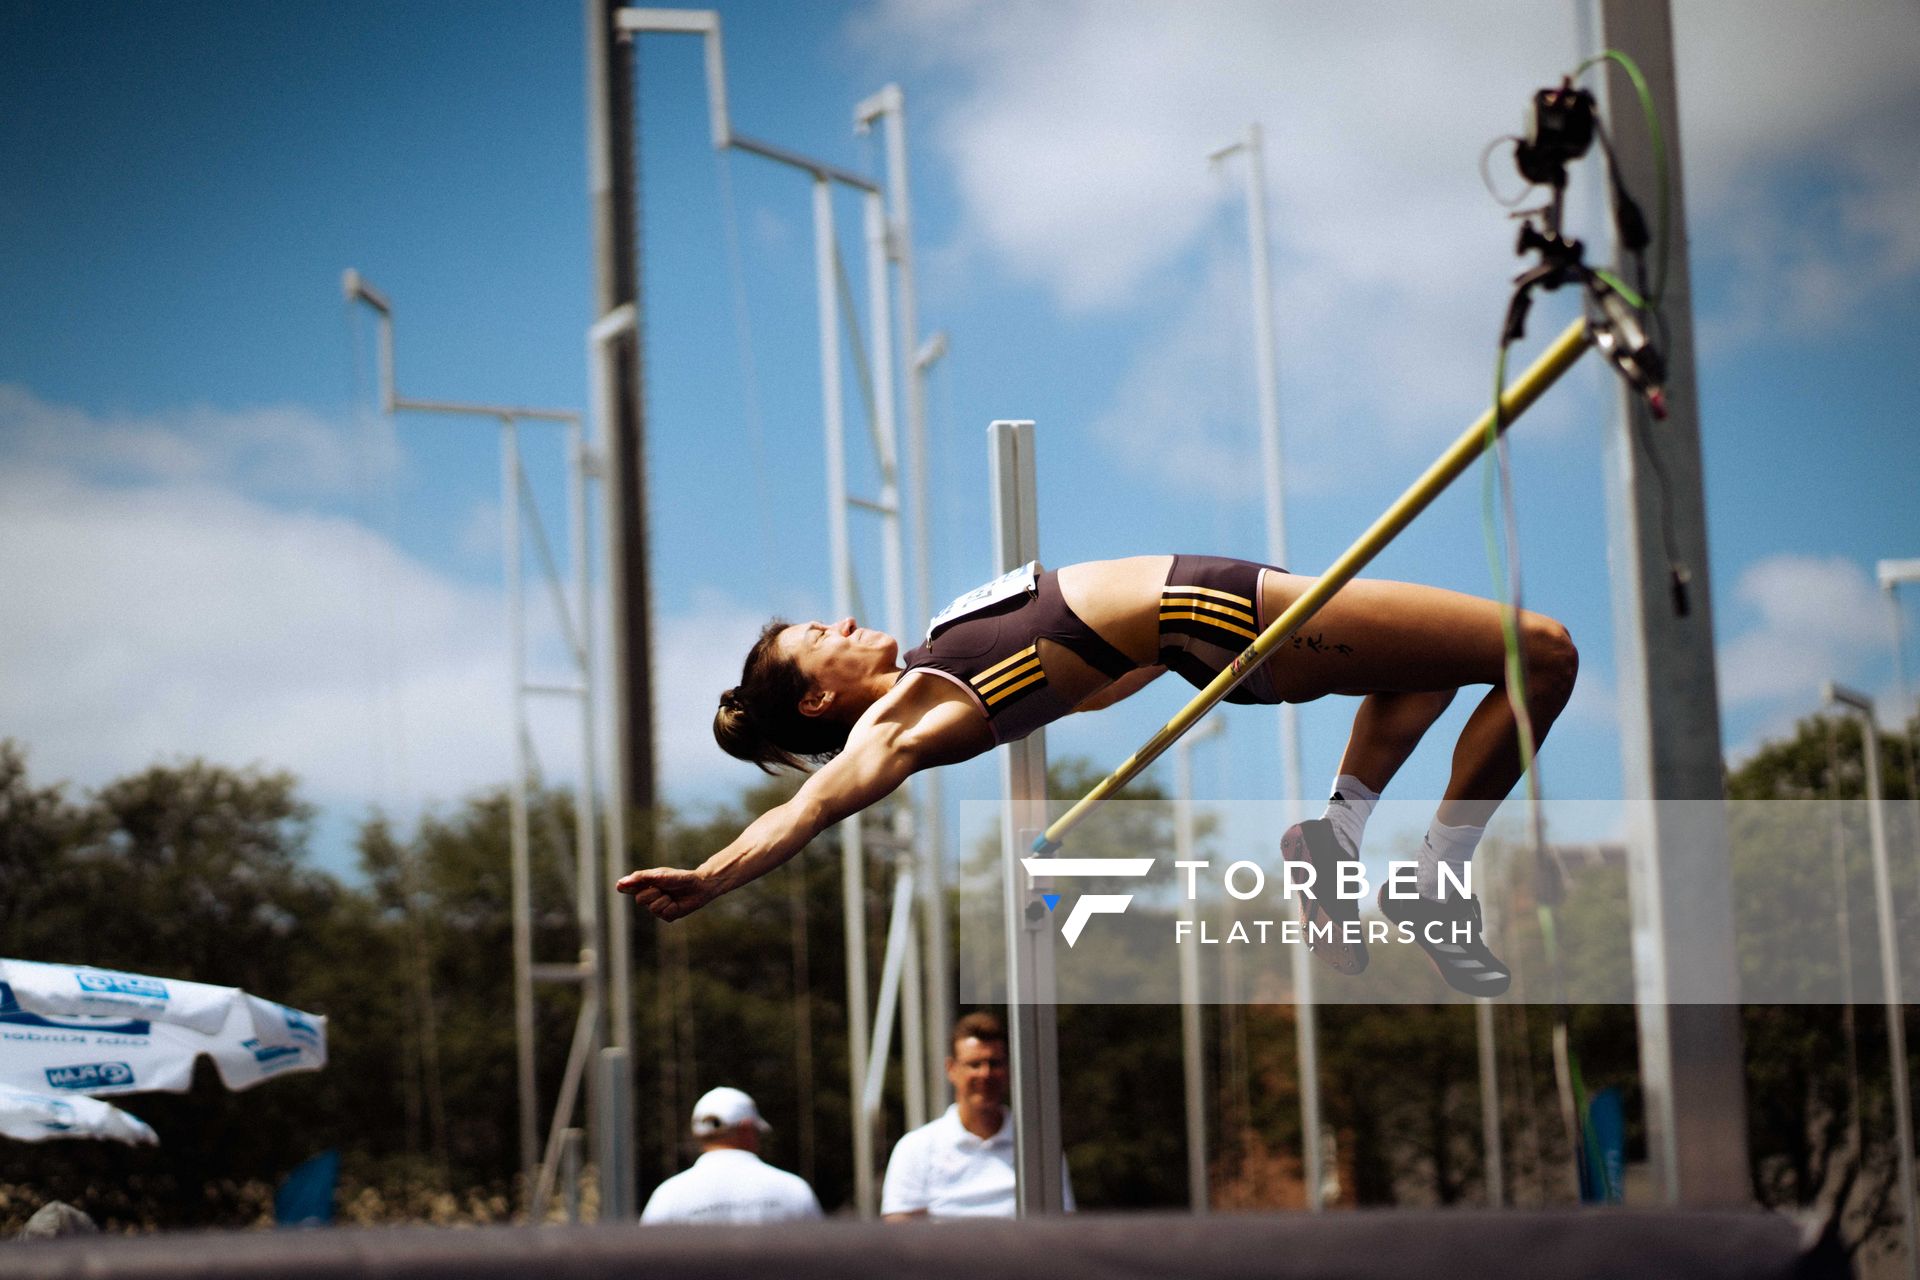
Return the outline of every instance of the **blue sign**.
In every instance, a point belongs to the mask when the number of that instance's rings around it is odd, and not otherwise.
[[[134,1083],[135,1075],[130,1065],[123,1062],[104,1062],[102,1063],[78,1064],[49,1068],[45,1072],[50,1087],[72,1091],[87,1091],[92,1089],[125,1087]]]
[[[108,971],[79,972],[74,976],[82,991],[105,994],[130,996],[142,999],[165,1001],[171,999],[164,981],[134,975]]]
[[[280,1062],[289,1057],[298,1057],[301,1051],[297,1046],[269,1044],[256,1038],[243,1041],[241,1045],[251,1053],[259,1065],[266,1066]]]

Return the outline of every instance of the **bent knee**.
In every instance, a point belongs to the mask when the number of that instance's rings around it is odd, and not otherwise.
[[[1578,675],[1579,654],[1569,631],[1563,623],[1547,616],[1528,613],[1523,616],[1522,632],[1530,692],[1534,699],[1562,705],[1570,698]]]

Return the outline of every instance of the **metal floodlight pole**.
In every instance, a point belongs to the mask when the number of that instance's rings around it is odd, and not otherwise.
[[[1825,701],[1857,712],[1861,719],[1864,749],[1863,762],[1873,865],[1884,1008],[1887,1024],[1903,1227],[1908,1277],[1920,1277],[1920,1201],[1916,1200],[1913,1127],[1904,1028],[1904,1004],[1880,777],[1878,727],[1874,705],[1868,696],[1828,680],[1822,687]]]
[[[868,131],[876,119],[883,121],[889,210],[886,245],[897,272],[899,353],[910,361],[905,382],[907,415],[906,452],[912,521],[910,542],[913,562],[914,619],[931,617],[930,518],[926,383],[931,365],[945,350],[943,339],[935,350],[923,349],[919,336],[907,156],[904,93],[891,83],[855,108],[855,131]],[[952,965],[949,958],[945,912],[944,807],[940,775],[936,771],[917,774],[910,784],[913,799],[915,850],[922,896],[921,917],[925,986],[926,1096],[937,1111],[949,1088],[939,1050],[953,1021]]]
[[[1671,188],[1665,204],[1666,278],[1661,303],[1669,369],[1667,418],[1655,423],[1641,395],[1622,379],[1620,421],[1609,437],[1608,520],[1622,721],[1623,789],[1629,820],[1629,884],[1634,930],[1636,1005],[1650,1163],[1665,1201],[1693,1207],[1751,1204],[1739,991],[1714,644],[1680,147],[1671,15],[1666,0],[1600,0],[1601,40],[1631,55],[1646,78],[1665,139]],[[1613,172],[1626,189],[1654,198],[1663,176],[1636,96],[1623,74],[1609,70],[1601,81]],[[1633,270],[1622,250],[1618,269]]]
[[[835,182],[877,198],[881,190],[874,182],[845,169],[739,133],[732,128],[727,109],[721,24],[718,13],[710,10],[620,9],[615,14],[616,28],[629,36],[647,33],[696,34],[704,38],[710,127],[714,148],[742,150],[803,171],[812,178],[823,407],[825,423],[833,609],[839,617],[851,612],[854,589],[846,511],[851,503],[846,486],[843,395],[839,340],[840,317],[836,279],[837,253],[831,187]],[[877,1209],[872,1128],[862,1122],[862,1071],[869,1058],[869,992],[865,918],[865,856],[859,819],[841,822],[849,1026],[849,1101],[853,1118],[856,1200],[863,1216],[873,1216]],[[857,502],[898,522],[897,492],[893,502]],[[891,368],[881,369],[888,421],[881,431],[891,431]],[[886,553],[892,563],[900,559],[897,539]],[[883,319],[877,327],[890,338],[890,321]]]
[[[1205,1115],[1205,1080],[1202,1037],[1201,1000],[1197,928],[1190,928],[1186,945],[1178,948],[1189,1197],[1191,1211],[1203,1215],[1209,1210],[1207,1129]],[[1223,733],[1226,721],[1215,717],[1176,743],[1176,803],[1175,826],[1176,866],[1196,860],[1193,808],[1192,746]],[[1198,904],[1191,894],[1182,901],[1182,917],[1191,925],[1198,925]]]
[[[881,193],[872,191],[863,194],[863,228],[865,234],[874,419],[881,487],[875,509],[881,520],[882,566],[888,632],[903,641],[906,637],[906,599],[900,477],[887,216]],[[927,1119],[926,1060],[927,1043],[918,946],[912,911],[907,911],[899,926],[907,931],[903,963],[906,979],[900,1002],[905,1112],[907,1128],[919,1128]],[[898,844],[899,872],[913,883],[916,814],[904,796],[893,804],[891,830]],[[889,1016],[886,1012],[876,1012],[876,1022]]]
[[[1289,563],[1286,535],[1283,458],[1278,407],[1277,363],[1266,205],[1263,134],[1258,122],[1249,124],[1245,138],[1213,152],[1209,158],[1216,165],[1238,152],[1246,156],[1246,191],[1266,529],[1268,562],[1279,567]],[[1302,1124],[1302,1165],[1309,1210],[1317,1212],[1324,1207],[1323,1133],[1319,1091],[1313,961],[1304,947],[1294,947],[1290,954],[1296,1009],[1296,1050]],[[1297,707],[1285,702],[1277,710],[1286,812],[1295,820],[1304,815],[1301,749]]]
[[[1916,715],[1916,710],[1911,700],[1905,668],[1904,653],[1903,619],[1897,589],[1903,583],[1920,582],[1920,559],[1890,560],[1878,561],[1877,576],[1888,602],[1898,706],[1897,725],[1907,746],[1906,759],[1910,799],[1920,800],[1920,761],[1916,761],[1916,737],[1909,727]],[[1920,831],[1916,831],[1916,839],[1920,841]]]
[[[510,711],[515,767],[509,791],[509,833],[520,1166],[527,1179],[528,1209],[537,1222],[562,1162],[565,1135],[593,1049],[606,1039],[602,895],[591,886],[598,883],[593,810],[597,767],[591,599],[586,533],[587,482],[600,471],[583,439],[581,414],[566,410],[425,399],[400,395],[395,377],[392,304],[385,294],[350,267],[342,276],[345,300],[367,304],[379,316],[380,398],[386,411],[490,418],[500,429],[503,551],[510,660]],[[582,756],[575,796],[576,917],[580,933],[580,956],[574,964],[539,964],[533,960],[530,821],[527,785],[536,758],[525,706],[530,696],[566,696],[578,700]],[[577,602],[567,601],[541,517],[525,478],[518,433],[521,420],[563,424],[569,461],[568,518]],[[580,984],[582,1004],[544,1155],[539,1146],[534,1044],[535,981]],[[538,684],[528,676],[525,613],[524,547],[530,529],[552,588],[556,616],[579,677],[575,684]],[[622,1214],[618,1171],[631,1142],[616,1130],[621,1109],[608,1103],[596,1073],[589,1078],[587,1104],[596,1161],[615,1176],[604,1177],[603,1204],[609,1214]],[[522,530],[522,507],[530,507],[533,519]]]

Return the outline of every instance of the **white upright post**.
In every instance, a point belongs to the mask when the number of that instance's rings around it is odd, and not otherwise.
[[[1029,877],[1021,861],[1046,826],[1046,755],[1044,729],[1004,748],[1000,753],[1003,797],[1002,836],[1012,1107],[1015,1129],[1018,1211],[1022,1218],[1064,1211],[1061,1155],[1055,973],[1051,917],[1040,894],[1051,890],[1051,881]],[[996,420],[989,428],[989,455],[995,516],[994,556],[997,570],[1005,572],[1039,558],[1033,422]]]
[[[1284,489],[1284,469],[1278,406],[1277,362],[1267,224],[1263,134],[1258,122],[1249,124],[1245,138],[1214,153],[1216,163],[1236,151],[1245,152],[1249,242],[1267,551],[1270,564],[1288,566]],[[1296,1050],[1302,1129],[1302,1165],[1308,1208],[1316,1212],[1323,1208],[1325,1175],[1318,1074],[1313,962],[1305,946],[1291,948],[1290,960],[1296,1007]],[[1277,709],[1285,807],[1291,821],[1304,817],[1298,708],[1285,702]]]
[[[1663,0],[1601,0],[1602,41],[1634,58],[1650,86],[1668,152],[1672,186],[1665,231],[1667,264],[1662,309],[1667,344],[1669,417],[1655,424],[1641,396],[1621,381],[1622,422],[1609,438],[1609,525],[1628,841],[1638,1027],[1650,1162],[1664,1201],[1694,1207],[1750,1204],[1738,983],[1704,507],[1678,111],[1669,5]],[[1616,173],[1628,189],[1656,205],[1659,186],[1652,144],[1636,97],[1624,74],[1610,74],[1604,106]],[[1676,583],[1676,563],[1690,578]]]
[[[1863,762],[1874,878],[1884,1010],[1887,1023],[1901,1215],[1909,1280],[1920,1280],[1920,1201],[1916,1200],[1913,1130],[1904,1023],[1905,1012],[1881,785],[1877,719],[1872,701],[1863,694],[1828,681],[1823,689],[1826,700],[1859,713],[1864,745]]]

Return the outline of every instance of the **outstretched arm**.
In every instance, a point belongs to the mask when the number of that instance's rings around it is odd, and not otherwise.
[[[633,871],[615,885],[662,920],[673,921],[782,865],[828,826],[879,801],[896,789],[919,766],[918,753],[908,748],[900,723],[885,719],[855,727],[845,750],[809,777],[793,798],[758,817],[733,842],[694,869],[661,868]]]

